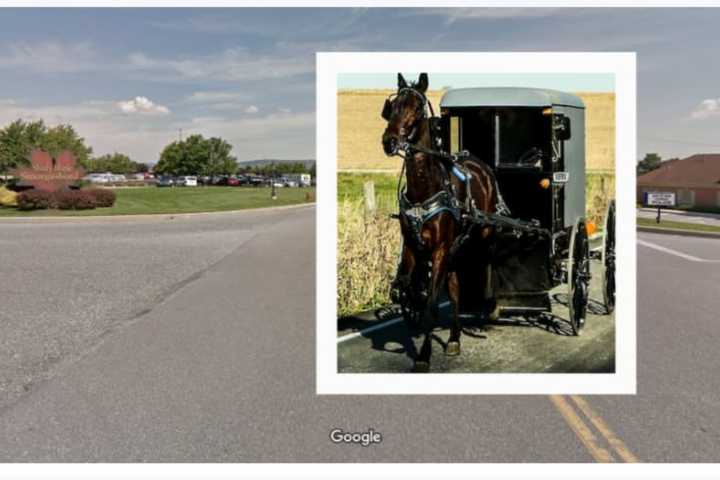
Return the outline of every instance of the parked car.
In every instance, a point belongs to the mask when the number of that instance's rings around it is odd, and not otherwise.
[[[240,184],[239,178],[233,177],[232,176],[227,178],[227,185],[230,186],[239,186]]]
[[[220,186],[227,185],[228,183],[228,177],[226,176],[213,176],[211,180],[211,184],[216,186]]]
[[[295,188],[299,186],[298,182],[291,180],[285,180],[284,182],[284,186],[289,187]]]
[[[172,177],[168,176],[158,176],[156,179],[156,186],[159,187],[172,187],[175,185],[175,181]]]
[[[196,176],[180,176],[182,177],[178,177],[178,180],[183,183],[181,183],[181,186],[195,187],[198,186],[198,180]]]
[[[258,176],[251,176],[253,177],[249,177],[249,184],[253,186],[259,186],[266,185],[267,183],[264,177]]]
[[[276,188],[280,188],[285,187],[285,183],[283,181],[279,180],[273,180],[269,183]]]
[[[88,181],[92,183],[101,184],[107,183],[110,181],[108,177],[104,174],[98,173],[92,173],[83,177],[83,179]]]

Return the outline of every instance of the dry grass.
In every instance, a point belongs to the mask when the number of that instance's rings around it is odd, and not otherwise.
[[[613,174],[588,173],[586,177],[586,215],[587,219],[595,223],[600,229],[603,226],[608,200],[615,197],[615,178]]]
[[[397,220],[389,218],[389,213],[397,212],[397,200],[395,196],[395,178],[382,174],[357,174],[339,173],[338,178],[338,232],[337,275],[338,280],[337,303],[338,315],[347,315],[389,304],[389,287],[395,273],[401,240],[400,230]],[[613,174],[588,173],[586,184],[586,212],[588,219],[594,221],[598,227],[602,228],[608,198],[614,198],[615,180]],[[366,216],[363,211],[362,182],[373,179],[376,183],[376,199],[377,211],[374,215]]]
[[[380,200],[381,196],[377,203],[382,205],[376,214],[364,215],[362,199],[346,199],[339,202],[338,209],[337,276],[338,277],[337,300],[338,315],[346,315],[388,304],[390,284],[395,275],[400,245],[400,232],[396,220],[390,218],[384,209],[389,206],[387,200]]]

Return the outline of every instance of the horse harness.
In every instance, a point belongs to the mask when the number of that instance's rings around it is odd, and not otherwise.
[[[476,208],[471,192],[471,174],[461,162],[471,156],[467,150],[454,154],[449,154],[439,150],[431,149],[412,143],[418,127],[414,128],[400,145],[396,154],[403,157],[403,165],[398,181],[398,190],[399,213],[396,218],[403,219],[410,229],[418,250],[423,250],[422,229],[427,222],[443,212],[449,212],[461,227],[461,233],[452,249],[456,251],[460,244],[466,240],[472,227],[484,219],[489,220],[488,214],[481,212]],[[415,153],[421,153],[444,160],[439,163],[445,172],[442,189],[422,202],[414,203],[407,198],[405,189],[400,189],[406,162]],[[437,124],[432,105],[422,93],[407,86],[386,99],[381,116],[389,121],[393,107],[393,99],[406,91],[418,96],[423,102],[422,117],[429,122],[431,144],[435,147],[440,148],[437,133]],[[466,190],[464,205],[460,201],[456,190],[450,178],[451,173],[465,184]],[[510,213],[499,192],[496,180],[497,203],[495,215],[506,215]],[[398,151],[404,151],[403,156]],[[430,116],[426,115],[429,109]]]
[[[422,250],[424,246],[421,233],[424,224],[443,212],[449,212],[457,223],[461,225],[461,233],[453,249],[454,252],[468,238],[471,228],[484,220],[489,220],[488,215],[483,213],[478,210],[473,199],[471,189],[471,174],[461,162],[470,157],[470,153],[466,150],[453,155],[440,151],[433,150],[417,145],[406,144],[402,145],[402,149],[405,153],[403,165],[398,184],[399,218],[404,220],[409,227],[418,249]],[[407,198],[405,189],[400,187],[407,158],[417,152],[436,157],[441,157],[451,165],[449,173],[445,163],[441,162],[442,167],[446,174],[443,179],[443,189],[421,202],[413,203]],[[450,178],[451,173],[464,183],[466,192],[464,202],[459,201],[459,196]],[[497,201],[495,215],[506,215],[510,213],[500,194],[496,181]]]

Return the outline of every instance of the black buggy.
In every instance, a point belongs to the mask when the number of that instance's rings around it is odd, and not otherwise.
[[[460,157],[464,151],[486,162],[493,170],[506,207],[504,211],[492,214],[475,213],[475,221],[495,226],[496,238],[492,264],[487,274],[473,269],[472,258],[464,258],[463,280],[477,286],[476,291],[461,296],[460,309],[466,311],[472,310],[472,297],[481,295],[478,289],[492,290],[497,306],[493,314],[503,311],[525,314],[535,314],[551,311],[550,291],[561,284],[567,284],[567,305],[573,334],[578,335],[585,321],[588,299],[591,257],[601,261],[603,303],[608,315],[615,309],[615,200],[609,200],[602,232],[602,250],[591,253],[585,210],[585,107],[580,97],[560,91],[525,88],[468,88],[447,90],[440,103],[441,116],[435,122],[439,140],[437,148],[446,155]],[[408,300],[414,296],[400,291],[399,299],[405,318],[417,317],[422,311]]]

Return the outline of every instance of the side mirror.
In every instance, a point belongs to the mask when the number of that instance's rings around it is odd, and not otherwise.
[[[562,114],[558,114],[554,116],[553,128],[555,132],[556,139],[563,141],[571,139],[571,125],[570,118]]]
[[[393,108],[392,103],[390,99],[386,99],[381,113],[381,116],[384,120],[389,121],[392,115],[392,110]]]

